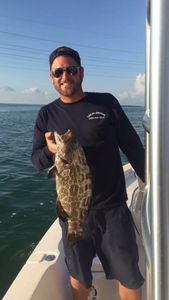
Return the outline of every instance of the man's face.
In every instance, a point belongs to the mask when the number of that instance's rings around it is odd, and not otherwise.
[[[67,56],[60,56],[54,59],[51,69],[50,75],[52,79],[53,84],[61,96],[70,97],[74,96],[79,93],[82,89],[82,85],[83,75],[84,72],[82,67],[77,69],[77,73],[73,75],[64,70],[64,71],[57,79],[53,74],[56,69],[60,68],[64,68],[72,66],[78,66],[76,61],[71,57]]]

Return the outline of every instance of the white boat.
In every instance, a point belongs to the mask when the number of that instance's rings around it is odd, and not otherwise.
[[[149,131],[146,135],[146,167],[145,190],[138,188],[140,187],[134,172],[129,164],[124,166],[128,198],[128,205],[131,210],[132,214],[140,235],[136,233],[139,248],[140,262],[140,269],[147,280],[142,289],[142,300],[169,300],[169,195],[169,103],[169,36],[168,32],[169,24],[169,0],[147,0],[147,25],[146,27],[147,45],[146,58],[147,56],[146,71],[146,100],[144,124],[145,129]],[[69,283],[67,270],[65,265],[62,245],[60,228],[57,219],[37,246],[9,289],[3,299],[4,300],[71,300],[71,291]],[[93,262],[92,268],[94,289],[90,299],[110,300],[109,299],[119,300],[117,292],[117,285],[115,281],[105,280],[104,273],[100,262],[96,256]],[[145,257],[142,244],[143,243],[145,251]]]
[[[60,226],[57,218],[32,253],[2,300],[72,300],[71,290],[69,282],[69,275],[65,264],[64,257]],[[93,289],[90,296],[90,299],[111,300],[109,299],[119,300],[116,281],[112,280],[106,280],[103,268],[97,256],[93,262],[92,268],[93,276]],[[130,207],[136,226],[140,232],[140,217],[143,192],[138,186],[138,181],[134,171],[128,163],[124,168],[128,198],[128,206]],[[145,261],[144,252],[141,240],[141,235],[140,237],[136,230],[138,245],[139,245],[140,265],[141,272],[145,275]],[[142,300],[145,299],[145,284],[143,290]]]

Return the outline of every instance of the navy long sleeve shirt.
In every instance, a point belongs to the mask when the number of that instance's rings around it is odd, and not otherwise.
[[[53,166],[53,155],[48,149],[45,139],[45,132],[51,132],[56,131],[60,134],[64,133],[70,128],[84,149],[88,164],[91,170],[93,187],[93,196],[91,209],[107,208],[121,204],[127,199],[124,176],[120,155],[119,148],[124,152],[139,177],[144,181],[144,149],[139,137],[125,114],[116,98],[113,95],[104,93],[86,93],[85,97],[77,102],[73,103],[64,103],[60,98],[45,106],[40,109],[36,122],[34,130],[34,134],[32,156],[32,161],[35,167],[39,170]]]

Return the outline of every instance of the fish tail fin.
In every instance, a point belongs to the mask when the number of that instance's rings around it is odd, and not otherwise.
[[[73,247],[77,242],[78,241],[85,238],[86,237],[86,233],[85,229],[83,229],[80,225],[78,226],[73,228],[70,226],[68,226],[68,231],[67,235],[68,243],[70,247]]]

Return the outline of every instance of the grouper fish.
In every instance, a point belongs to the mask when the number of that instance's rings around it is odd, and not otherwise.
[[[64,221],[67,221],[68,225],[68,231],[67,235],[68,243],[70,247],[74,246],[78,240],[82,239],[87,235],[83,226],[88,215],[89,210],[91,202],[92,194],[92,185],[90,168],[89,168],[84,151],[82,147],[77,140],[70,129],[65,134],[61,135],[54,131],[54,137],[56,142],[57,148],[57,152],[55,156],[56,178],[57,204],[57,209],[58,217]]]

